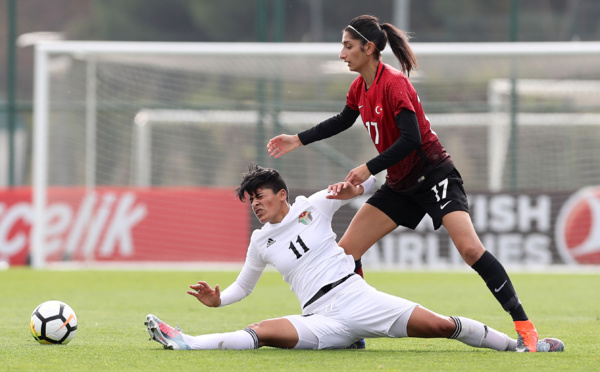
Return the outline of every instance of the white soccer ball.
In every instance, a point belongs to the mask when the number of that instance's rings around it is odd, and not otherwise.
[[[30,329],[33,336],[38,342],[45,344],[66,344],[72,340],[76,333],[78,321],[75,313],[71,307],[65,303],[60,301],[52,300],[40,304],[33,312],[31,316]]]

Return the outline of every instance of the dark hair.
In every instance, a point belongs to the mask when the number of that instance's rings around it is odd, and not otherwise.
[[[385,49],[386,44],[389,42],[391,48],[400,63],[403,72],[409,75],[411,71],[417,67],[417,60],[408,42],[409,38],[408,34],[389,23],[379,24],[378,18],[370,15],[361,15],[351,20],[348,26],[352,26],[355,30],[347,26],[344,30],[352,35],[353,39],[359,40],[363,47],[369,41],[373,42],[376,48],[375,57],[379,60],[381,51]],[[357,30],[361,35],[357,34]]]
[[[288,200],[288,190],[285,182],[277,170],[270,168],[264,168],[254,164],[248,165],[248,172],[242,174],[242,181],[240,185],[236,190],[237,196],[242,202],[245,201],[246,195],[255,194],[257,189],[270,189],[275,193],[279,192],[282,189],[286,191],[286,200]]]

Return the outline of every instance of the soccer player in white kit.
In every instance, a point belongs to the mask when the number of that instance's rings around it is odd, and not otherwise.
[[[203,280],[191,286],[188,293],[210,308],[227,306],[243,299],[252,292],[267,264],[274,266],[281,274],[297,297],[302,307],[302,314],[261,321],[235,332],[191,336],[171,327],[152,314],[147,315],[145,323],[151,338],[170,349],[254,349],[264,346],[300,349],[343,349],[363,338],[391,337],[452,338],[474,347],[515,351],[517,341],[477,321],[462,317],[448,317],[437,314],[411,301],[378,291],[354,273],[354,259],[338,246],[331,225],[333,214],[349,200],[374,189],[375,180],[373,176],[356,188],[347,182],[338,183],[308,197],[298,196],[293,205],[289,205],[287,185],[276,170],[253,165],[245,175],[236,193],[242,202],[247,195],[255,216],[265,225],[252,233],[245,263],[236,281],[221,293],[218,285],[213,289]],[[550,348],[554,345],[546,342],[545,347]]]

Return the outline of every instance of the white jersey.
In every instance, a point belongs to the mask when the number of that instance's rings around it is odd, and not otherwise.
[[[334,213],[350,200],[326,199],[327,190],[322,190],[308,197],[298,196],[288,213],[280,223],[275,224],[267,223],[260,229],[253,232],[243,268],[235,282],[221,293],[221,307],[243,299],[252,292],[267,264],[274,266],[281,273],[302,306],[324,286],[334,282],[354,272],[355,263],[353,257],[345,253],[343,248],[339,247],[336,241],[336,235],[333,231],[331,225]],[[371,176],[363,185],[365,193],[371,192],[375,184],[375,177]]]

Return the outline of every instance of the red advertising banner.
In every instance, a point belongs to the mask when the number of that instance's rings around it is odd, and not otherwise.
[[[174,262],[243,263],[252,230],[261,227],[246,204],[234,199],[233,189],[205,188],[128,188],[106,187],[87,192],[85,188],[51,188],[48,193],[44,245],[47,261],[104,262]],[[600,265],[600,187],[588,187],[572,192],[477,193],[469,196],[470,214],[478,234],[484,245],[505,265],[542,266],[556,264]],[[415,230],[398,228],[375,244],[363,257],[363,264],[384,267],[456,267],[466,265],[450,241],[445,229],[433,230],[431,221],[427,216]],[[0,261],[8,261],[12,265],[28,264],[33,220],[31,188],[13,188],[0,191]],[[366,201],[366,196],[352,201],[334,215],[333,228],[340,238],[356,212]],[[313,191],[307,190],[303,195],[310,195]]]
[[[30,188],[10,188],[0,190],[0,260],[6,260],[12,265],[22,265],[26,263],[29,252],[30,237],[30,233],[32,218],[31,197],[32,193]]]
[[[47,203],[44,248],[47,261],[77,261],[160,262],[243,262],[249,240],[250,215],[248,206],[235,199],[232,189],[198,188],[142,188],[138,189],[107,187],[93,189],[92,193],[83,188],[53,188],[49,190]],[[29,254],[33,215],[30,188],[0,190],[0,260],[8,260],[11,265],[22,265],[27,263]]]

